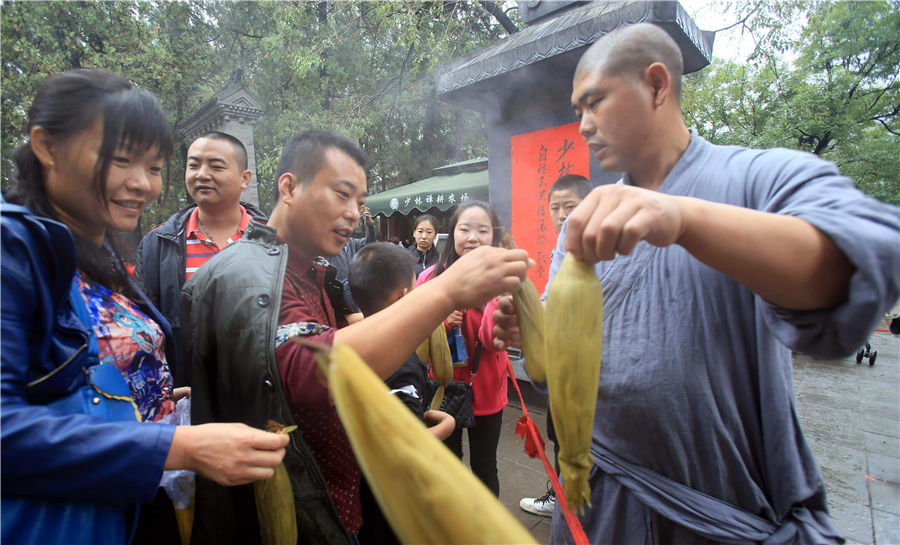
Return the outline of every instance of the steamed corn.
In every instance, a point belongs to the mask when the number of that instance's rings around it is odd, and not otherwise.
[[[521,339],[525,362],[525,366],[529,376],[536,382],[546,383],[546,354],[544,337],[545,321],[545,310],[534,285],[530,279],[526,278],[520,289],[513,294],[513,301],[518,324],[521,332]]]
[[[590,451],[593,424],[600,374],[603,330],[602,325],[603,293],[602,287],[593,267],[578,260],[571,254],[567,254],[549,289],[546,311],[546,329],[545,334],[546,350],[554,362],[547,369],[547,383],[550,407],[560,449],[558,458],[568,507],[580,511],[586,502],[590,507],[590,489],[588,479],[593,463]]]
[[[431,409],[438,409],[443,399],[445,387],[453,380],[453,370],[452,359],[443,323],[440,323],[432,332],[428,338],[416,349],[416,355],[424,362],[430,361],[431,368],[435,378],[439,385],[432,399]]]
[[[427,431],[424,425],[395,397],[390,394],[386,386],[348,345],[335,344],[329,354],[319,353],[317,358],[325,373],[338,412],[360,465],[385,516],[402,542],[420,544],[465,544],[536,543],[531,535],[453,453]]]
[[[283,462],[275,470],[274,476],[254,483],[254,492],[262,545],[277,545],[297,542],[298,534],[293,494],[289,476]],[[284,426],[270,419],[267,424],[267,431],[286,434],[296,430],[297,426]]]

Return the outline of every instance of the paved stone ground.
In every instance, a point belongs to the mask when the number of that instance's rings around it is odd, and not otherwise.
[[[874,366],[869,366],[866,358],[858,365],[853,356],[836,360],[817,360],[801,354],[794,354],[793,363],[798,415],[809,444],[819,463],[826,486],[831,514],[836,526],[851,544],[900,544],[900,337],[876,330],[869,339],[871,349],[878,351]],[[518,398],[510,386],[510,405],[504,411],[504,427],[498,452],[501,489],[500,500],[534,536],[538,543],[549,543],[550,519],[525,513],[518,506],[519,498],[543,495],[547,482],[540,460],[526,457],[519,437],[514,434],[515,424],[522,414]],[[520,380],[527,407],[541,432],[545,433],[546,403],[526,381]],[[548,445],[547,454],[552,457],[552,450]],[[878,329],[887,329],[887,325],[880,324]]]
[[[849,543],[868,544],[900,544],[900,402],[900,337],[886,332],[874,332],[869,339],[871,350],[878,351],[874,366],[869,366],[867,357],[858,365],[854,356],[838,360],[818,360],[802,355],[794,356],[794,376],[798,413],[806,438],[818,461],[826,486],[832,519]]]

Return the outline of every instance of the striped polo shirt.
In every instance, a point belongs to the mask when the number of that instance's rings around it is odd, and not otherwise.
[[[199,225],[198,218],[199,207],[193,209],[187,221],[185,230],[186,234],[186,271],[185,280],[189,279],[196,270],[222,249],[210,241]],[[251,217],[243,206],[239,205],[241,213],[241,220],[237,231],[225,242],[225,246],[241,238],[250,222]]]

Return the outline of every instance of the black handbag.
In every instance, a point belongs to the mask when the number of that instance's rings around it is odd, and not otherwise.
[[[457,428],[471,428],[475,426],[474,414],[472,404],[472,389],[471,378],[469,383],[455,380],[446,385],[443,398],[439,410],[446,412],[454,417]],[[475,354],[473,359],[471,376],[473,379],[477,372],[482,346],[480,341],[476,341],[476,345]]]

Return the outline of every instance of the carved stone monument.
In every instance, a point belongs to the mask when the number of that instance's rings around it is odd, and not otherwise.
[[[235,137],[244,144],[248,155],[248,168],[253,174],[248,186],[242,193],[241,200],[259,206],[258,186],[255,165],[255,150],[253,136],[253,127],[263,112],[262,104],[259,98],[246,88],[242,81],[242,70],[235,70],[226,85],[204,104],[179,124],[177,128],[180,134],[189,140],[193,140],[211,131],[219,131]]]
[[[645,22],[657,24],[669,33],[682,49],[685,74],[700,69],[710,63],[714,33],[700,31],[681,5],[674,1],[532,1],[518,1],[521,17],[531,26],[502,40],[447,63],[436,71],[438,95],[441,99],[482,113],[488,138],[490,200],[504,225],[510,229],[518,246],[527,250],[538,264],[528,272],[540,293],[544,288],[549,270],[550,253],[556,241],[556,234],[547,210],[547,190],[560,175],[568,173],[586,175],[595,184],[615,182],[620,174],[603,172],[590,154],[578,131],[578,124],[570,103],[572,79],[577,62],[587,47],[612,30],[628,25]]]

